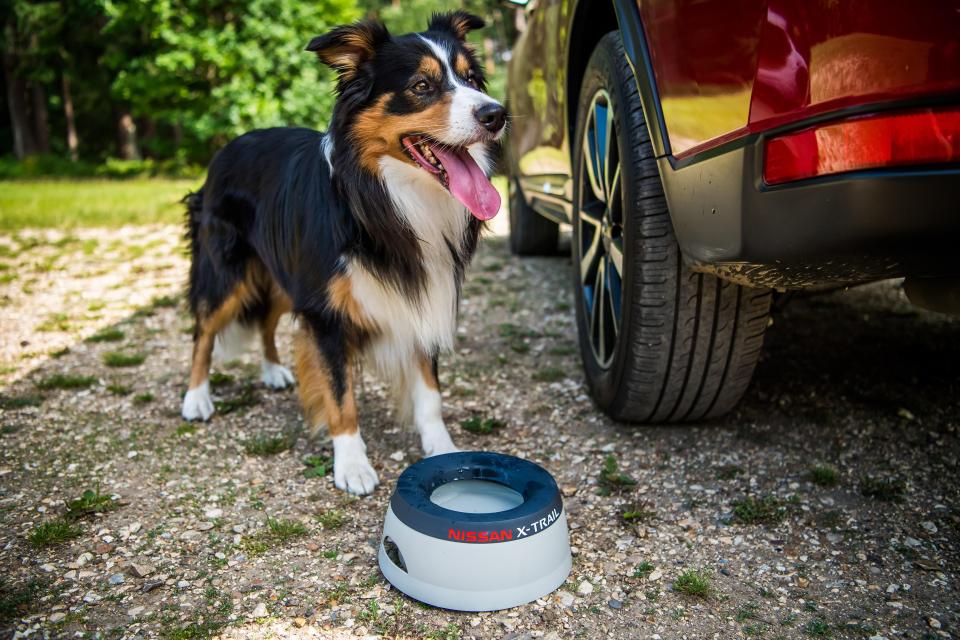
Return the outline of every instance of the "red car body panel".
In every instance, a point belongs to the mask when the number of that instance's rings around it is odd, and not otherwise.
[[[920,0],[920,5],[902,0],[768,0],[638,0],[672,155],[683,158],[737,138],[854,105],[960,92],[960,3],[955,0]]]

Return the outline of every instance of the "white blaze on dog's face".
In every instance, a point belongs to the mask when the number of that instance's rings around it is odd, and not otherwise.
[[[500,197],[487,176],[490,169],[489,146],[502,137],[507,115],[502,105],[484,92],[483,72],[465,39],[468,31],[483,26],[483,20],[461,11],[434,17],[425,33],[391,37],[378,23],[365,23],[341,28],[311,43],[309,48],[341,73],[339,106],[346,119],[346,139],[335,142],[354,146],[361,168],[373,174],[383,174],[386,166],[395,175],[399,166],[417,170],[409,179],[434,185],[458,199],[477,219],[488,220],[499,211]]]

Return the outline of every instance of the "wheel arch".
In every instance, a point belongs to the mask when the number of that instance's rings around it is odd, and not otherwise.
[[[612,30],[619,29],[626,54],[642,99],[644,115],[654,152],[657,157],[668,154],[670,150],[649,52],[638,7],[635,0],[613,0],[609,2],[593,3],[588,0],[581,0],[577,5],[571,22],[570,35],[567,51],[566,123],[568,139],[572,141],[575,133],[577,103],[590,54],[602,37]]]

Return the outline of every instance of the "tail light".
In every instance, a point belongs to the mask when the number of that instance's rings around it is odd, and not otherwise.
[[[942,110],[927,109],[915,111],[872,115],[819,125],[788,134],[766,140],[763,173],[765,184],[777,184],[819,176],[859,170],[909,165],[960,162],[960,108]]]

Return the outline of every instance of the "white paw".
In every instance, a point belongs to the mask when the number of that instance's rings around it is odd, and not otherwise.
[[[205,382],[193,389],[188,390],[184,398],[181,413],[183,418],[188,421],[199,420],[206,421],[212,416],[215,410],[212,398],[210,394],[209,381]]]
[[[377,474],[370,464],[366,454],[366,449],[361,436],[357,434],[336,436],[332,438],[334,446],[334,479],[336,487],[340,489],[356,495],[365,495],[371,493],[379,483]]]
[[[461,450],[452,442],[449,434],[444,426],[440,425],[440,427],[422,431],[422,446],[425,457],[430,457],[447,453],[457,452]]]
[[[263,361],[262,366],[262,375],[261,379],[265,386],[272,389],[283,389],[294,384],[295,380],[291,371],[287,368],[279,364],[267,361]]]

